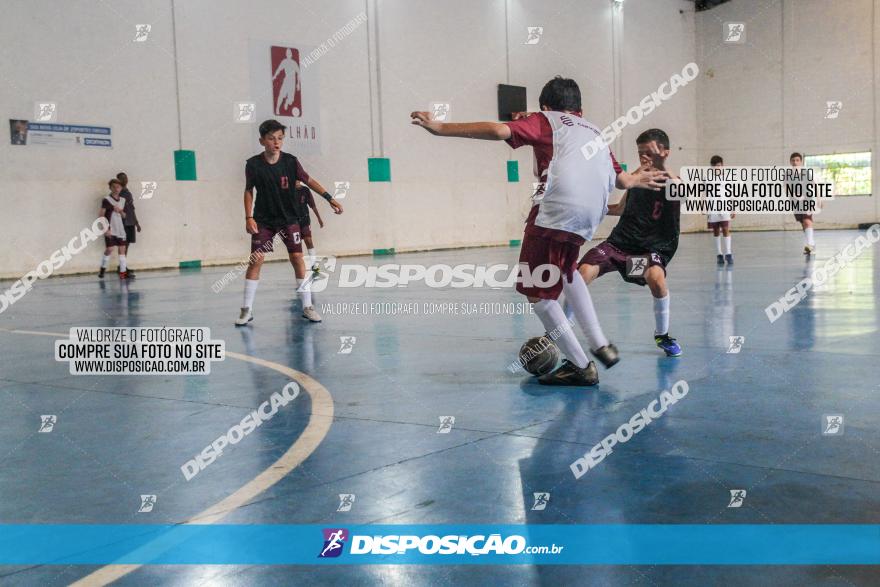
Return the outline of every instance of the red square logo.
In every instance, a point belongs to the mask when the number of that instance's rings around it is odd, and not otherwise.
[[[301,90],[301,81],[300,58],[298,49],[289,47],[271,46],[271,58],[273,104],[274,114],[278,116],[295,117],[302,117]]]

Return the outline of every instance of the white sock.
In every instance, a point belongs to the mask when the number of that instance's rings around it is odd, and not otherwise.
[[[580,274],[575,272],[570,283],[563,278],[563,288],[566,298],[566,304],[574,316],[577,323],[586,337],[591,349],[595,350],[607,345],[609,341],[604,335],[587,286]]]
[[[809,227],[804,229],[805,241],[806,245],[810,246],[814,246],[814,241],[813,228]]]
[[[310,248],[306,250],[308,254],[308,259],[307,268],[309,268],[317,262],[317,258],[316,253],[314,248]]]
[[[722,254],[722,247],[721,236],[716,236],[714,237],[716,246],[717,254],[720,255]]]
[[[110,258],[110,255],[104,255],[102,256],[101,263],[100,267],[106,269],[108,266]]]
[[[732,237],[730,236],[724,236],[723,239],[724,249],[724,253],[728,255],[732,254]]]
[[[252,309],[254,302],[257,289],[259,284],[259,280],[245,279],[243,306],[244,307]]]
[[[670,307],[670,294],[668,293],[664,298],[653,298],[653,304],[655,319],[655,335],[659,335],[668,334],[669,329]]]
[[[310,288],[310,281],[305,287],[301,287],[301,283],[306,283],[306,279],[300,280],[299,278],[295,278],[296,289],[299,294],[303,307],[304,308],[312,306],[312,300]]]
[[[119,255],[119,271],[124,273],[127,269],[126,255]]]
[[[541,300],[534,304],[535,311],[550,337],[560,349],[567,359],[579,367],[584,369],[589,363],[587,357],[573,332],[571,325],[566,319],[561,306],[556,300]]]

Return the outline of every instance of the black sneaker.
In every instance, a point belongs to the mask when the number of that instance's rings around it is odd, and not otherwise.
[[[605,369],[610,368],[619,362],[619,353],[617,348],[612,342],[595,350],[591,350],[591,354],[604,365]]]
[[[716,257],[716,262],[718,266],[723,266],[724,264],[724,255],[718,254]]]
[[[733,265],[734,263],[734,259],[732,254],[726,254],[725,257],[725,259],[728,265]]]
[[[538,382],[543,385],[558,386],[593,386],[598,384],[599,380],[596,367],[594,362],[590,361],[586,368],[581,369],[566,359],[564,359],[560,367],[551,373],[542,376],[538,378]]]
[[[101,267],[99,271],[98,277],[102,279],[104,278],[106,271],[104,267]]]

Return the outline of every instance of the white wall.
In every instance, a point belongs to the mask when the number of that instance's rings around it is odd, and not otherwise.
[[[880,0],[786,0],[758,5],[750,0],[734,0],[696,16],[697,59],[703,71],[698,87],[699,162],[705,166],[713,154],[721,154],[729,165],[788,165],[789,154],[794,151],[810,154],[874,151],[873,176],[877,182],[876,96],[878,84],[876,45]],[[818,228],[850,227],[860,223],[880,220],[880,208],[874,196],[840,198],[828,204],[816,219]],[[737,228],[800,229],[791,216],[741,215],[734,221]],[[723,43],[722,32],[725,21],[746,23],[746,43],[740,44]],[[838,119],[824,119],[827,100],[842,100],[843,109]]]
[[[0,197],[6,212],[0,219],[4,240],[0,277],[20,276],[92,222],[108,179],[124,168],[133,181],[158,180],[157,197],[137,203],[144,230],[129,256],[134,267],[176,266],[179,260],[198,259],[208,263],[239,261],[249,252],[241,204],[243,161],[253,153],[255,127],[232,122],[232,104],[249,98],[248,38],[317,45],[368,7],[365,0],[285,1],[188,0],[175,2],[173,35],[171,0],[95,2],[89,1],[7,0],[0,28],[0,78],[0,120],[32,117],[34,101],[57,101],[60,122],[112,126],[113,150],[14,147],[1,140]],[[694,58],[694,16],[685,0],[628,0],[619,19],[621,94],[615,107],[612,59],[612,8],[609,0],[375,0],[377,18],[371,24],[378,52],[368,52],[368,25],[361,26],[320,59],[323,153],[301,156],[304,165],[320,182],[352,181],[343,216],[323,214],[329,226],[314,235],[321,253],[348,254],[395,246],[397,250],[500,243],[519,238],[531,188],[532,156],[526,148],[515,152],[503,145],[434,138],[408,124],[408,113],[436,101],[450,101],[453,120],[495,119],[497,83],[508,82],[528,86],[530,109],[536,109],[541,86],[555,74],[573,77],[581,84],[586,118],[603,126]],[[633,129],[627,130],[617,148],[620,161],[636,164],[634,136],[651,125],[665,128],[672,136],[675,165],[693,163],[697,148],[697,113],[694,90],[689,87]],[[199,181],[175,182],[172,152],[180,147],[196,151]],[[382,154],[391,159],[392,183],[368,183],[367,157]],[[101,248],[97,244],[65,265],[63,272],[93,271]],[[506,161],[511,156],[520,162],[520,183],[506,182]],[[132,43],[135,23],[153,25],[148,43]],[[539,45],[524,45],[527,26],[544,26],[544,35]],[[381,125],[370,117],[370,88]],[[174,40],[178,56],[179,94],[175,86]],[[376,62],[381,85],[369,81]]]

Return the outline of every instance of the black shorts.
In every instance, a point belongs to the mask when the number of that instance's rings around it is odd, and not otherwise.
[[[136,235],[137,233],[136,226],[132,225],[125,225],[124,228],[125,228],[126,238],[128,244],[132,244],[136,242]]]

